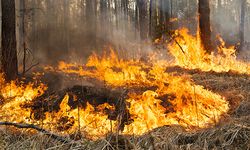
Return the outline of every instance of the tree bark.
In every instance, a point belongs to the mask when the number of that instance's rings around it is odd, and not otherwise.
[[[245,10],[246,4],[246,0],[241,0],[241,10],[240,25],[240,35],[239,33],[240,39],[240,45],[239,50],[241,51],[243,49],[245,40],[244,38],[245,24],[245,12],[246,8]]]
[[[138,0],[139,18],[140,34],[141,40],[145,40],[146,39],[148,34],[147,27],[147,2],[144,0]]]
[[[200,34],[201,44],[206,51],[206,53],[210,54],[212,51],[212,45],[211,36],[210,19],[210,13],[209,0],[199,0],[198,8],[199,18],[199,26]]]
[[[25,0],[20,0],[20,15],[21,13],[20,20],[20,35],[19,33],[20,37],[19,36],[20,40],[20,44],[23,52],[23,75],[25,74],[26,70],[26,51],[27,47],[26,44],[26,35],[25,20],[26,11],[25,6]]]
[[[69,36],[69,0],[64,0],[63,3],[64,14],[63,23],[64,28],[63,35],[63,41],[65,42],[64,45],[65,53],[68,54],[69,50],[70,41]]]
[[[96,0],[86,0],[86,20],[87,24],[86,24],[89,29],[89,32],[87,33],[87,37],[89,41],[88,41],[91,46],[96,46],[96,32],[97,26],[96,22],[97,17],[95,16],[97,16],[96,12],[97,14],[96,6],[96,2],[97,4]]]
[[[18,74],[18,67],[17,62],[18,64],[17,55],[17,49],[16,44],[17,46],[16,39],[16,24],[15,5],[15,0],[3,0],[1,1],[2,5],[2,71],[5,73],[6,81],[15,80]]]
[[[32,35],[31,44],[31,48],[34,54],[35,53],[36,55],[37,47],[38,38],[37,29],[37,23],[36,23],[38,15],[37,17],[37,0],[33,0],[32,3],[32,7],[33,11],[32,9],[31,24]]]
[[[149,11],[150,15],[149,13],[150,18],[149,21],[149,32],[151,33],[149,33],[151,38],[155,38],[156,36],[155,37],[156,32],[157,22],[157,5],[156,0],[150,0],[150,7]]]
[[[115,10],[115,25],[117,30],[118,28],[118,18],[119,20],[118,13],[118,4],[117,0],[114,0]]]
[[[162,31],[164,32],[169,31],[169,26],[170,26],[169,22],[170,18],[169,11],[169,7],[170,5],[169,0],[161,0],[161,17]]]
[[[107,10],[108,6],[106,5],[108,5],[106,0],[100,0],[100,16],[101,24],[104,25],[104,24],[106,25],[102,27],[103,29],[100,34],[101,34],[102,38],[103,37],[107,36],[108,32],[108,22],[107,18],[108,20]]]
[[[46,1],[45,5],[46,3],[46,10],[47,8],[46,13],[47,17],[46,18],[46,33],[47,37],[46,41],[45,45],[46,43],[47,58],[48,56],[49,60],[52,60],[53,56],[52,45],[52,36],[54,25],[55,18],[53,18],[54,16],[54,10],[55,12],[54,5],[54,1],[52,0],[46,0],[45,3]]]

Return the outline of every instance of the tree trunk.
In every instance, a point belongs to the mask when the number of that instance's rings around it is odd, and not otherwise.
[[[0,1],[2,2],[2,71],[5,73],[6,81],[10,81],[11,80],[16,79],[16,78],[18,74],[18,69],[17,62],[18,64],[17,57],[16,37],[16,23],[15,18],[16,20],[15,11],[15,0],[4,0]]]
[[[173,18],[173,0],[170,0],[170,18]]]
[[[34,54],[36,54],[37,48],[38,37],[37,39],[38,36],[37,31],[37,23],[36,23],[38,15],[37,17],[37,0],[33,0],[32,3],[32,7],[33,11],[32,9],[31,23],[32,27],[31,26],[32,32],[31,47],[32,50]]]
[[[143,41],[144,40],[146,39],[148,34],[147,29],[147,2],[144,0],[138,0],[139,4],[138,2],[139,20],[140,32],[140,36]]]
[[[169,31],[169,26],[170,26],[169,22],[170,18],[169,13],[169,8],[170,4],[168,0],[160,0],[160,11],[161,9],[160,14],[160,23],[162,27],[162,32],[165,33],[167,31]]]
[[[240,35],[239,33],[240,39],[240,45],[239,50],[241,51],[243,49],[245,40],[244,38],[245,24],[245,12],[246,8],[245,10],[246,4],[246,0],[241,0],[241,10],[240,25]]]
[[[117,30],[118,28],[118,18],[119,20],[118,13],[118,4],[117,0],[114,0],[115,10],[115,25]]]
[[[25,74],[26,68],[26,48],[27,50],[26,41],[26,35],[25,20],[26,11],[25,6],[25,0],[20,0],[20,15],[21,13],[20,20],[20,35],[19,33],[20,37],[19,36],[20,40],[19,38],[20,42],[20,46],[21,44],[20,48],[22,48],[23,54],[23,63],[22,61],[23,65],[22,63],[23,67],[23,75]]]
[[[199,14],[199,26],[200,34],[201,44],[204,48],[209,55],[212,51],[212,45],[211,36],[210,19],[210,13],[209,0],[199,0],[198,10]]]
[[[96,21],[97,23],[96,18],[97,20],[96,3],[97,3],[96,0],[86,0],[86,17],[87,27],[89,28],[89,32],[87,34],[88,43],[92,46],[96,46],[96,30],[97,28]]]
[[[63,23],[64,28],[63,35],[64,47],[66,55],[67,54],[69,50],[70,41],[69,38],[69,2],[68,0],[64,0],[63,3],[64,14]]]
[[[49,60],[52,60],[53,56],[52,45],[52,30],[53,32],[55,18],[53,18],[54,16],[54,10],[55,12],[54,5],[54,1],[52,0],[46,0],[45,2],[47,11],[46,14],[47,15],[46,20],[46,33],[47,37],[46,41],[45,45],[46,43],[47,58],[48,56]]]
[[[100,0],[100,16],[101,24],[106,26],[103,26],[100,35],[101,33],[101,37],[107,37],[108,31],[108,22],[107,18],[108,20],[107,10],[108,6],[107,5],[107,1],[105,0]]]
[[[149,17],[150,15],[149,24],[149,30],[150,34],[149,32],[151,38],[155,38],[156,36],[154,35],[156,35],[157,19],[157,11],[156,7],[157,5],[156,0],[150,0],[150,5],[149,14],[150,12]]]
[[[135,33],[134,31],[135,35],[136,38],[140,36],[137,36],[137,32],[139,31],[139,7],[138,9],[139,0],[136,0],[135,9],[135,15],[134,13],[135,17],[134,15],[135,19],[134,18],[135,22]]]

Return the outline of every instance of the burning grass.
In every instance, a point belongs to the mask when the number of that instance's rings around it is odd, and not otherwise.
[[[117,115],[115,120],[110,119],[110,115],[105,110],[111,111],[123,109],[117,105],[116,108],[108,103],[101,104],[95,107],[87,103],[85,108],[78,107],[73,109],[69,103],[70,96],[66,93],[59,105],[59,110],[55,112],[46,111],[40,118],[34,117],[38,114],[32,112],[32,108],[26,107],[27,112],[21,116],[15,113],[25,108],[23,106],[33,101],[21,101],[14,96],[14,101],[18,101],[14,108],[10,109],[9,102],[3,105],[3,113],[2,121],[9,113],[15,116],[15,118],[8,117],[10,121],[24,122],[29,123],[42,124],[44,128],[63,134],[71,134],[77,131],[83,132],[89,137],[93,139],[97,139],[104,136],[108,133],[114,131],[118,131],[124,134],[133,135],[141,135],[155,128],[167,125],[180,125],[189,130],[193,130],[201,128],[206,128],[217,123],[223,115],[225,115],[229,109],[228,102],[221,96],[205,89],[202,86],[193,84],[192,81],[184,76],[173,76],[165,71],[166,66],[156,62],[149,65],[136,60],[127,61],[119,58],[113,53],[109,56],[98,57],[95,55],[91,56],[86,66],[94,68],[90,71],[80,69],[79,72],[82,76],[86,76],[98,79],[105,82],[108,88],[123,88],[128,92],[123,104],[126,107],[125,110],[129,121],[121,122],[124,115],[120,119],[120,114]],[[156,87],[153,89],[144,89],[139,93],[133,90],[136,87]],[[78,102],[78,99],[84,99],[88,97],[79,97],[73,94],[73,101]],[[66,73],[73,73],[67,71],[71,65],[60,67],[66,69]],[[120,94],[115,100],[119,103]],[[25,95],[21,95],[25,100]]]
[[[25,84],[15,81],[8,84],[1,75],[1,99],[0,120],[18,123],[29,123],[74,140],[60,146],[57,142],[51,145],[44,143],[48,147],[52,148],[117,149],[150,149],[202,149],[223,148],[230,149],[236,146],[241,149],[249,148],[249,124],[248,119],[250,115],[248,109],[250,105],[249,64],[236,60],[233,48],[225,48],[224,43],[218,47],[219,55],[207,55],[199,44],[199,40],[191,36],[184,29],[180,31],[181,35],[176,34],[176,41],[168,46],[175,59],[175,63],[154,59],[153,57],[149,58],[150,62],[146,62],[139,59],[128,60],[120,58],[113,50],[110,54],[105,53],[102,57],[94,54],[90,57],[86,65],[80,65],[72,63],[60,62],[57,68],[48,67],[47,70],[65,74],[70,76],[76,75],[85,80],[94,81],[99,80],[98,84],[93,83],[92,87],[78,86],[51,93],[44,84],[37,81]],[[33,141],[43,141],[43,136],[34,137],[29,134],[35,132],[26,132],[20,136],[25,139],[21,144],[31,146]],[[10,141],[16,144],[12,136],[8,137],[9,133],[5,131],[0,142],[7,148],[13,147]],[[39,143],[33,143],[35,147],[40,147]]]

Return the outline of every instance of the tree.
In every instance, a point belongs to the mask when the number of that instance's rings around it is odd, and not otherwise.
[[[210,13],[209,0],[199,0],[198,8],[199,18],[199,26],[200,34],[201,44],[204,48],[208,54],[210,54],[212,50],[211,32],[210,23]]]
[[[16,78],[18,74],[18,67],[17,63],[18,63],[17,57],[16,36],[16,24],[15,5],[15,0],[3,0],[1,1],[2,5],[2,60],[1,58],[2,66],[2,71],[5,73],[6,81],[10,81],[11,80],[16,79]]]
[[[64,45],[65,53],[68,53],[70,41],[69,38],[69,2],[68,0],[64,0],[63,3],[63,13],[64,11],[63,20],[63,29],[64,29],[63,33],[63,37]]]
[[[244,41],[245,43],[244,39],[245,41],[244,37],[244,33],[245,29],[244,31],[245,25],[245,12],[246,8],[245,10],[246,4],[246,0],[241,0],[241,10],[240,25],[240,35],[239,33],[240,37],[240,45],[239,50],[242,50],[244,46]]]
[[[143,0],[138,0],[138,4],[136,5],[138,5],[139,19],[140,35],[141,39],[144,40],[146,39],[148,34],[147,31],[147,1]]]
[[[106,26],[103,26],[103,28],[104,30],[100,33],[104,35],[101,36],[105,37],[107,34],[108,26],[107,28],[108,23],[107,25],[108,21],[107,22],[108,17],[108,13],[107,10],[108,6],[107,5],[107,1],[105,0],[100,0],[100,18],[101,22],[103,25],[106,24]]]
[[[151,38],[153,38],[151,37],[155,38],[156,29],[157,25],[157,4],[156,0],[150,0],[150,4],[149,15],[150,19],[149,20],[149,30]]]
[[[26,68],[26,51],[27,47],[26,42],[26,35],[25,20],[26,11],[25,6],[25,0],[20,0],[20,17],[19,21],[20,19],[19,25],[20,23],[20,31],[19,36],[20,34],[19,38],[20,46],[21,44],[20,48],[22,48],[23,54],[23,75],[25,74]]]
[[[96,0],[86,0],[86,18],[87,26],[89,29],[88,34],[87,32],[86,38],[88,39],[88,43],[92,46],[96,46],[96,30],[97,26],[96,24],[97,20],[96,22],[97,17],[95,16],[97,16],[96,9],[97,4]]]
[[[37,27],[37,17],[38,19],[37,12],[37,8],[36,10],[37,4],[37,0],[32,0],[32,5],[31,3],[32,7],[32,11],[31,22],[31,31],[32,35],[31,44],[31,50],[32,48],[33,52],[36,52],[37,48],[37,40],[38,42],[37,38],[38,40]]]
[[[169,31],[169,25],[170,27],[169,22],[170,18],[169,13],[169,7],[170,5],[169,0],[160,0],[160,5],[159,3],[160,7],[160,11],[161,9],[160,14],[160,22],[162,26],[162,31],[164,32]]]

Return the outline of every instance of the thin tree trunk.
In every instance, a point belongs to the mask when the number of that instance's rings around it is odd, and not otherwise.
[[[53,20],[56,18],[53,18],[54,14],[54,7],[53,3],[55,3],[51,0],[46,0],[46,5],[47,13],[46,22],[47,30],[46,28],[47,41],[46,45],[47,49],[46,48],[47,52],[47,57],[51,59],[53,57],[52,53],[53,55],[51,47],[52,46],[51,42],[52,38],[51,39],[53,29],[53,25],[55,24],[51,23],[55,21]]]
[[[64,27],[63,36],[63,40],[65,43],[65,47],[64,45],[65,49],[65,53],[68,53],[69,49],[69,41],[70,43],[69,38],[69,2],[68,0],[64,0],[63,2],[64,14],[63,23]]]
[[[244,38],[245,24],[245,12],[246,8],[245,10],[246,4],[246,0],[241,0],[241,10],[240,25],[240,35],[239,33],[240,37],[240,45],[239,50],[241,51],[243,49],[245,40]]]
[[[137,31],[139,31],[139,7],[138,9],[139,0],[136,0],[135,9],[135,35],[136,39],[138,36],[137,35]]]
[[[21,13],[20,20],[20,41],[21,43],[19,44],[23,45],[21,47],[23,50],[23,69],[22,71],[24,72],[22,72],[24,76],[26,69],[26,48],[27,50],[26,41],[26,35],[25,20],[26,9],[25,8],[25,0],[20,0],[20,13],[21,11],[20,15]]]
[[[173,18],[173,0],[170,0],[170,10],[171,8],[170,13],[170,17]]]
[[[18,69],[17,62],[18,64],[17,57],[16,37],[16,23],[15,18],[16,20],[15,9],[15,0],[3,0],[1,1],[2,7],[2,69],[5,74],[6,80],[9,81],[15,79],[17,79],[16,78],[18,74]]]
[[[210,19],[210,13],[209,0],[199,0],[198,10],[199,14],[199,28],[200,32],[201,44],[204,48],[209,55],[212,51],[212,45],[211,36]]]
[[[116,29],[118,29],[118,18],[119,20],[118,15],[118,4],[117,0],[114,0],[115,8],[115,21]]]
[[[155,0],[150,0],[150,12],[149,17],[150,15],[149,23],[149,27],[150,37],[152,38],[156,38],[156,34],[157,20],[157,1]]]
[[[165,0],[163,4],[164,12],[164,18],[165,28],[165,32],[170,30],[170,22],[169,24],[170,17],[169,12],[170,4],[169,0]]]
[[[139,4],[138,2],[139,19],[140,31],[140,36],[142,40],[145,40],[147,37],[148,32],[147,31],[147,2],[144,0],[138,0]]]
[[[97,4],[96,0],[86,0],[86,18],[87,26],[89,29],[89,33],[88,31],[87,37],[89,41],[89,44],[92,46],[96,46],[96,31],[97,27],[96,23],[97,17],[96,12],[97,14],[96,6],[96,2]]]
[[[102,27],[101,33],[102,35],[100,36],[105,37],[106,37],[108,32],[108,22],[107,18],[108,20],[107,14],[107,10],[108,6],[107,5],[107,1],[105,0],[100,0],[100,14],[101,24],[104,25],[104,24],[106,25]]]
[[[31,26],[32,30],[32,38],[31,42],[32,41],[31,45],[32,47],[32,51],[35,53],[37,49],[38,36],[37,31],[37,25],[36,20],[37,22],[37,0],[33,0],[32,3],[32,10],[33,8],[32,12],[33,11],[31,20],[32,28]]]

